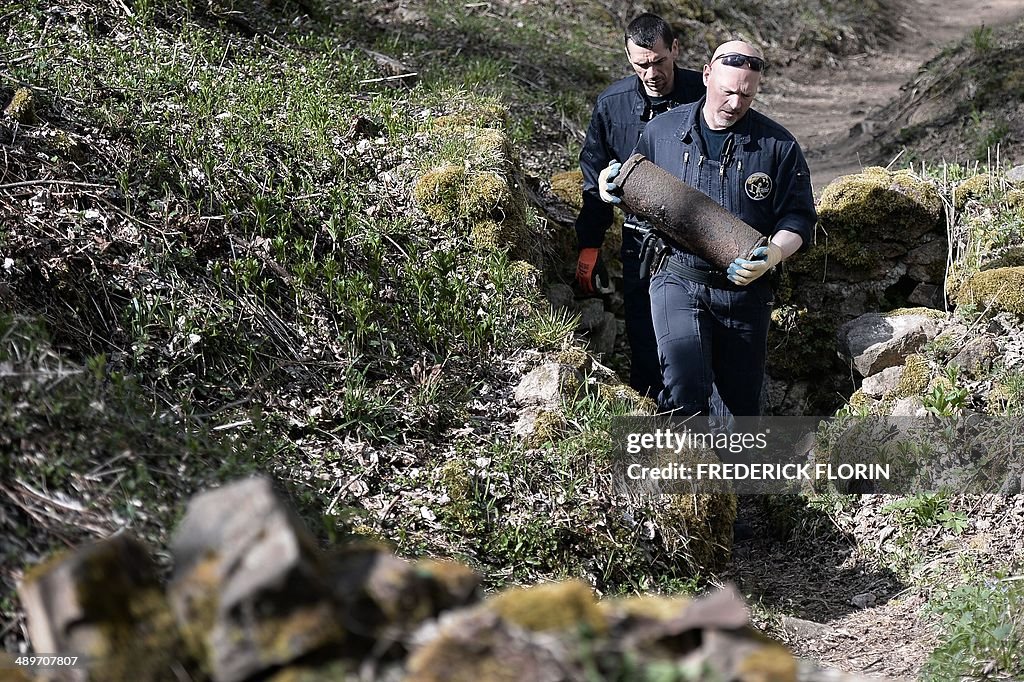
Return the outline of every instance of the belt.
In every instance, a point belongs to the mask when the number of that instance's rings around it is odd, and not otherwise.
[[[719,289],[736,289],[740,287],[730,281],[725,272],[713,271],[706,271],[679,263],[669,257],[664,259],[660,267],[655,271],[666,270],[685,279]]]
[[[671,258],[672,249],[669,245],[655,230],[645,236],[640,251],[640,278],[645,279],[656,274],[662,270],[666,270],[685,279],[719,289],[736,289],[740,287],[731,282],[724,272],[703,270],[679,263]]]

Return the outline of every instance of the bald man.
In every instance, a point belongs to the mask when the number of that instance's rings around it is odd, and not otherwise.
[[[651,307],[664,383],[658,401],[661,409],[683,415],[707,415],[712,412],[710,399],[716,387],[724,407],[713,410],[736,416],[760,416],[769,323],[774,298],[773,277],[767,276],[778,264],[808,244],[817,219],[807,164],[796,140],[786,129],[752,108],[765,64],[761,51],[745,41],[731,41],[720,45],[702,71],[707,95],[694,104],[682,105],[650,121],[634,150],[702,192],[770,239],[750,260],[738,258],[726,271],[719,271],[698,255],[666,240],[649,252],[664,251],[668,254],[650,280]],[[601,173],[602,199],[615,201],[617,165],[612,164]]]

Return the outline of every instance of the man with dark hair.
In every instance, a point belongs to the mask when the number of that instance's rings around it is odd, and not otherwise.
[[[598,174],[613,160],[623,161],[629,156],[648,122],[656,116],[678,105],[696,101],[704,95],[700,72],[678,68],[675,64],[680,46],[670,26],[654,14],[641,14],[630,23],[624,33],[625,53],[635,74],[611,84],[597,99],[580,156],[580,165],[583,175],[583,205],[575,225],[580,250],[576,276],[582,293],[592,294],[606,286],[608,277],[599,253],[606,233],[613,220],[613,209],[599,197]],[[663,388],[648,294],[649,278],[641,279],[639,256],[641,242],[649,226],[635,216],[626,216],[621,249],[626,331],[631,350],[630,385],[640,393],[655,398]]]
[[[769,238],[766,245],[756,249],[751,259],[737,258],[725,272],[718,272],[702,256],[669,241],[648,251],[660,253],[658,272],[652,274],[650,297],[665,385],[658,399],[660,409],[687,416],[717,412],[709,403],[716,388],[728,416],[759,416],[771,311],[774,298],[772,277],[765,277],[778,263],[808,245],[817,219],[808,168],[797,141],[785,128],[751,108],[766,63],[756,47],[742,40],[722,44],[702,70],[707,95],[698,102],[676,108],[647,126],[635,150],[710,198]],[[615,178],[619,166],[614,163],[600,173],[599,185],[602,199],[617,204]]]

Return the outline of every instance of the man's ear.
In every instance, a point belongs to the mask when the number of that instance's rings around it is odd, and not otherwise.
[[[674,59],[678,57],[680,47],[678,39],[674,38],[670,51]]]
[[[707,87],[711,70],[711,66],[709,64],[705,64],[703,68],[703,74],[702,72],[703,80],[703,84]]]

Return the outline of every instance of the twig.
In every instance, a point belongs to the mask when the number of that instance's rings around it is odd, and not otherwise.
[[[359,81],[360,84],[367,84],[381,82],[385,82],[419,76],[417,72],[409,72],[411,73],[400,74],[391,76],[369,79],[364,79]]]
[[[24,181],[0,185],[0,190],[15,189],[15,188],[36,186],[53,185],[100,189],[113,189],[114,186],[89,183],[59,180],[33,180],[31,181]]]
[[[52,504],[70,511],[79,512],[85,511],[85,507],[80,503],[73,501],[65,502],[54,497],[48,495],[38,490],[22,480],[16,479],[16,483],[31,494],[36,497]]]

